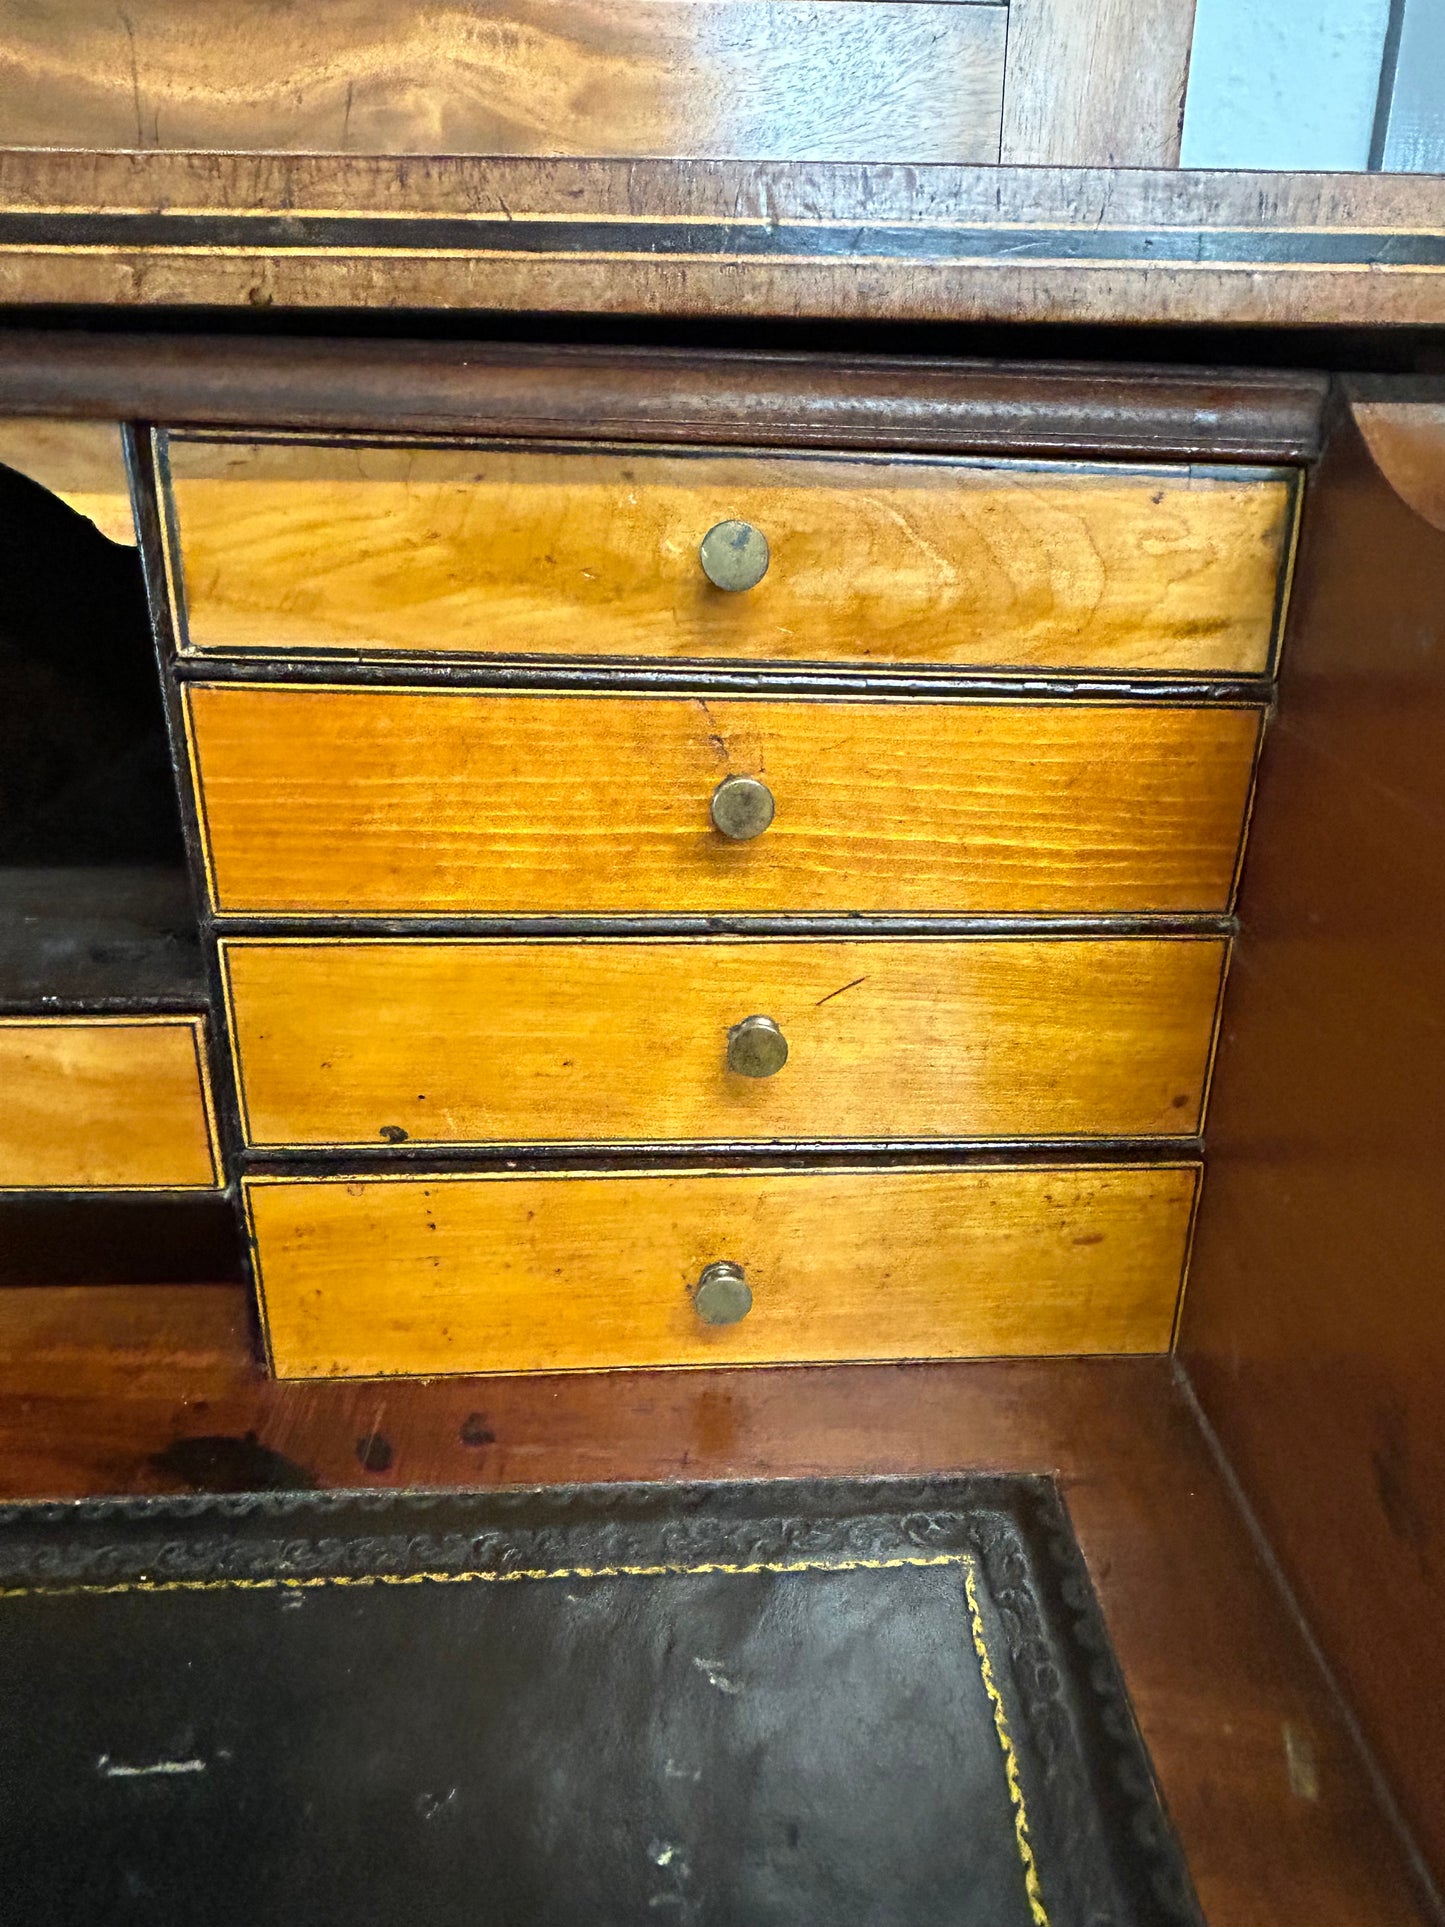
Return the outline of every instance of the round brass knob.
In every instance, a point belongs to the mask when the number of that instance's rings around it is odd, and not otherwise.
[[[701,566],[709,581],[720,590],[738,592],[754,588],[766,574],[770,560],[769,544],[761,531],[744,521],[728,520],[713,526],[702,539],[699,551]]]
[[[782,1069],[788,1059],[788,1044],[780,1028],[770,1017],[752,1014],[728,1031],[727,1061],[728,1069],[737,1074],[753,1078],[772,1076]]]
[[[772,823],[775,811],[774,799],[769,787],[758,778],[730,774],[716,787],[709,805],[713,824],[720,833],[731,840],[750,840],[762,834]]]
[[[693,1297],[694,1308],[704,1323],[717,1326],[737,1323],[751,1311],[753,1299],[742,1268],[728,1260],[708,1264],[700,1275]]]

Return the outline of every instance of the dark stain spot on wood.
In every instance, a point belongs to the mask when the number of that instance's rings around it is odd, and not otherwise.
[[[1393,1536],[1413,1552],[1423,1578],[1433,1578],[1429,1522],[1415,1489],[1406,1411],[1393,1403],[1376,1411],[1376,1437],[1370,1453],[1375,1487],[1387,1525]]]
[[[152,1471],[169,1484],[180,1484],[196,1491],[228,1493],[317,1489],[319,1482],[309,1470],[260,1443],[254,1430],[242,1436],[221,1434],[178,1438],[148,1461]]]
[[[1182,1109],[1189,1105],[1191,1101],[1190,1095],[1187,1092],[1173,1097],[1171,1101],[1171,1107],[1177,1110]]]
[[[485,1414],[474,1411],[466,1416],[460,1427],[459,1434],[462,1443],[469,1447],[481,1447],[495,1443],[495,1434],[488,1424]]]
[[[397,1144],[407,1141],[410,1134],[402,1127],[398,1125],[385,1125],[380,1128],[379,1134],[382,1139],[390,1143]]]
[[[391,1443],[382,1433],[375,1431],[356,1441],[356,1457],[366,1471],[376,1473],[383,1473],[391,1467],[394,1455]]]
[[[1099,1232],[1091,1232],[1078,1235],[1071,1240],[1075,1247],[1083,1247],[1099,1245],[1104,1241],[1104,1234]]]

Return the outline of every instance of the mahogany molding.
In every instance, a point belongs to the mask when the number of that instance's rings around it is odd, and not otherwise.
[[[142,419],[181,425],[568,440],[613,440],[989,453],[1306,461],[1317,452],[1327,378],[1307,373],[937,360],[768,353],[262,336],[109,334],[21,329],[0,332],[0,414],[96,420]]]

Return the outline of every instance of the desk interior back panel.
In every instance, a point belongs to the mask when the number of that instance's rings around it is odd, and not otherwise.
[[[1293,523],[1294,480],[1282,470],[655,451],[555,452],[170,439],[168,463],[191,650],[244,652],[505,654],[1033,667],[1233,674],[1267,670]],[[699,567],[698,544],[715,523],[746,519],[766,534],[773,559],[762,583],[743,594],[714,589]]]
[[[216,908],[224,913],[563,915],[698,912],[1074,913],[1224,912],[1230,905],[1263,711],[1255,707],[827,702],[508,696],[487,692],[191,685],[185,697]],[[772,827],[751,842],[731,843],[712,828],[708,804],[727,774],[761,776],[777,801]]]
[[[568,1177],[257,1179],[245,1184],[272,1357],[280,1376],[525,1371],[894,1358],[1166,1351],[1170,1342],[1198,1174],[1193,1165],[1144,1168],[771,1171]],[[742,1264],[753,1290],[753,1310],[738,1325],[705,1326],[690,1295],[704,1265],[723,1258]]]
[[[1191,1136],[1199,1130],[1226,944],[1218,939],[682,940],[551,942],[225,940],[222,950],[250,1141],[267,1145],[592,1141]],[[789,1042],[788,1062],[773,1076],[741,1076],[727,1069],[728,1030],[755,1013],[774,1018]]]
[[[204,1051],[204,1024],[201,1018],[72,1016],[57,1018],[0,1018],[0,1189],[170,1190],[214,1186],[220,1182]]]

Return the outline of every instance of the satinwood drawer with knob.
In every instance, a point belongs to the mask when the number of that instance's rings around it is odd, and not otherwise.
[[[812,700],[504,694],[483,690],[187,684],[185,708],[211,902],[224,915],[540,916],[735,913],[1075,914],[1227,912],[1232,900],[1263,713],[1259,704]],[[719,827],[726,786],[744,779],[765,799],[763,817]]]
[[[245,1132],[254,1146],[482,1145],[486,1143],[1189,1137],[1199,1130],[1226,945],[1214,938],[1011,939],[465,941],[461,939],[222,940],[221,950]]]
[[[992,666],[1209,675],[1269,671],[1295,524],[1296,472],[1261,466],[1063,462],[642,448],[552,450],[218,439],[160,434],[155,453],[167,500],[173,609],[183,652],[276,655],[620,658],[973,668]],[[749,532],[734,561],[708,537],[722,527]]]
[[[1197,1186],[1197,1166],[1177,1163],[1142,1166],[860,1167],[551,1175],[341,1172],[329,1177],[254,1176],[244,1186],[271,1359],[283,1377],[529,1371],[1164,1350],[1170,1345]],[[732,1301],[708,1302],[721,1266],[735,1274]]]

